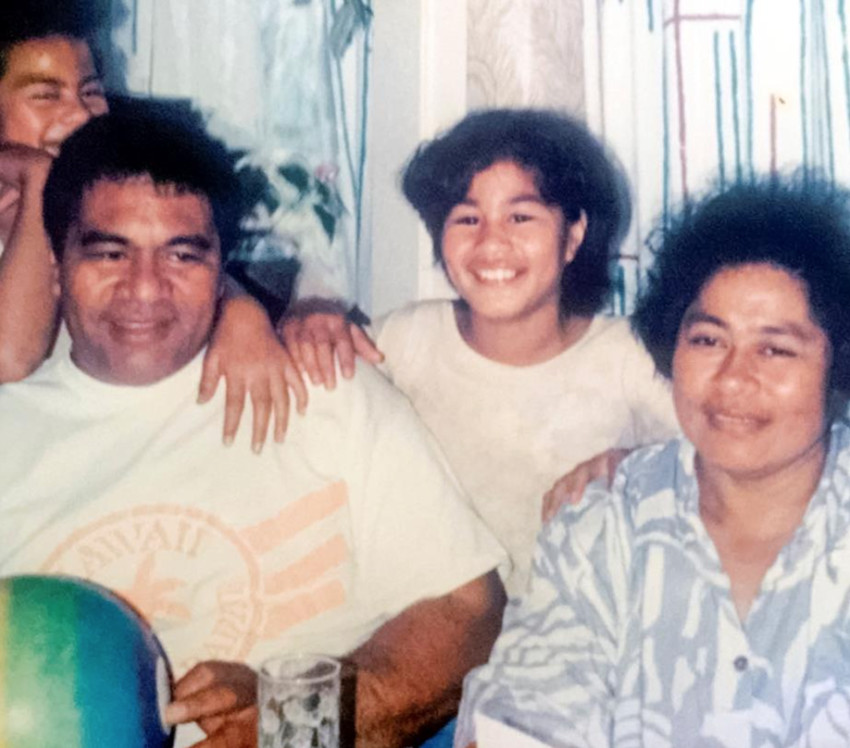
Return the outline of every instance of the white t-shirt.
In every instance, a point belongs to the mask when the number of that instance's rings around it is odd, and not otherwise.
[[[331,393],[313,387],[308,414],[292,418],[284,445],[267,444],[260,457],[249,451],[250,429],[244,423],[233,447],[222,446],[223,392],[205,406],[195,404],[201,356],[171,377],[148,387],[113,386],[88,377],[65,356],[54,357],[26,381],[0,388],[0,575],[30,572],[76,574],[109,586],[131,600],[152,621],[178,676],[200,659],[227,659],[256,664],[267,656],[286,651],[316,651],[338,655],[358,647],[383,623],[419,599],[442,595],[502,564],[504,553],[460,496],[458,485],[407,401],[367,366]],[[189,745],[201,733],[193,726],[179,730],[177,745]]]
[[[678,432],[668,384],[656,374],[650,357],[631,333],[627,319],[596,316],[582,338],[565,351],[543,363],[523,367],[501,364],[481,356],[460,337],[451,301],[427,301],[399,309],[376,323],[376,342],[386,357],[385,368],[394,383],[409,397],[421,418],[434,434],[478,512],[510,553],[515,569],[505,584],[511,595],[523,590],[540,522],[542,496],[556,480],[579,463],[611,447],[629,448],[669,437]]]

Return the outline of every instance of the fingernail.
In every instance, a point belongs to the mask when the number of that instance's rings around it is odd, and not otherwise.
[[[258,455],[260,454],[263,448],[263,443],[261,442],[253,442],[251,447],[253,452]]]
[[[164,714],[165,721],[170,724],[178,724],[186,721],[188,715],[187,710],[184,705],[178,702],[172,702],[166,706]]]
[[[226,446],[230,446],[232,445],[234,441],[234,437],[231,435],[227,435],[223,437],[223,444]]]

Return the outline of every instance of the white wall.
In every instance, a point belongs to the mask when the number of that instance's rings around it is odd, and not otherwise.
[[[369,222],[364,237],[364,257],[371,245],[371,266],[365,262],[359,277],[360,303],[376,315],[414,299],[453,294],[441,271],[432,264],[430,241],[398,191],[398,171],[420,141],[453,124],[471,108],[490,106],[556,106],[580,115],[584,112],[584,76],[582,34],[582,0],[373,0],[374,16],[368,183],[367,194],[372,200],[365,213]]]
[[[415,213],[407,204],[399,190],[399,171],[419,142],[456,121],[466,113],[467,19],[466,0],[373,0],[374,20],[370,95],[371,107],[368,131],[368,167],[363,241],[364,257],[358,280],[361,305],[373,315],[379,315],[414,299],[451,294],[439,268],[432,267],[430,242]]]

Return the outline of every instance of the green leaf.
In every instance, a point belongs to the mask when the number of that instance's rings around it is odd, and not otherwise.
[[[285,164],[278,167],[278,173],[287,181],[297,189],[302,197],[308,192],[310,183],[310,176],[307,170],[303,167],[297,164]]]
[[[244,166],[237,171],[237,176],[244,195],[249,204],[253,205],[260,201],[265,193],[271,186],[269,181],[263,170],[257,167],[249,166]]]
[[[319,219],[326,234],[330,242],[332,242],[334,237],[336,222],[336,217],[321,205],[315,204],[317,205],[313,205],[313,209]]]
[[[261,198],[262,202],[269,213],[274,213],[279,208],[281,203],[279,194],[275,188],[269,183],[268,189]]]

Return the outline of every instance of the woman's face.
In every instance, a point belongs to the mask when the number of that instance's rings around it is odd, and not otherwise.
[[[825,331],[812,319],[806,288],[801,280],[776,266],[759,263],[723,268],[706,283],[695,302],[687,310],[680,328],[673,361],[674,400],[681,427],[698,451],[701,468],[717,470],[738,478],[761,478],[823,454],[826,392],[831,351]]]

